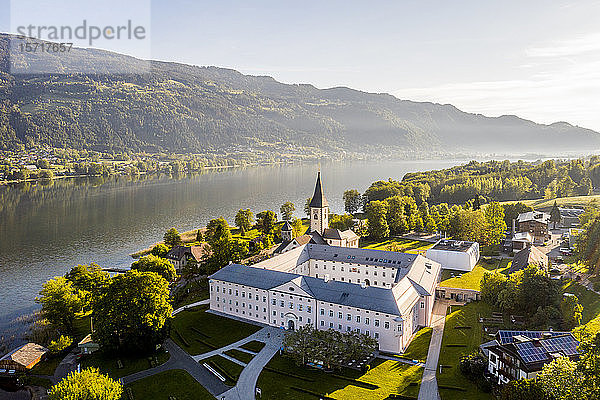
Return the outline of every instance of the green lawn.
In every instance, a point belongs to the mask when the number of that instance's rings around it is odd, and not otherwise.
[[[116,379],[129,375],[136,372],[151,368],[152,366],[151,362],[147,357],[156,357],[158,362],[154,365],[159,365],[165,363],[170,357],[168,353],[163,350],[160,350],[150,356],[146,355],[141,357],[127,356],[120,356],[105,354],[101,352],[96,352],[89,356],[83,357],[81,364],[83,368],[93,367],[97,368],[102,372]],[[118,368],[118,360],[120,360],[124,368]]]
[[[176,314],[172,321],[171,338],[181,347],[189,353],[193,355],[205,353],[216,348],[219,348],[244,338],[262,329],[257,326],[237,321],[205,312],[209,306],[199,306]]]
[[[419,330],[415,336],[402,356],[409,359],[414,360],[419,360],[425,363],[427,356],[430,342],[432,335],[432,328],[426,327]]]
[[[247,343],[239,347],[246,349],[247,350],[253,351],[257,353],[260,352],[265,345],[265,343],[258,341],[255,340]]]
[[[486,340],[482,333],[482,325],[479,321],[479,316],[489,316],[491,312],[490,307],[482,302],[474,302],[460,307],[454,306],[451,313],[447,315],[440,354],[439,364],[443,366],[441,374],[438,368],[437,377],[438,385],[464,388],[467,391],[440,388],[439,390],[442,400],[467,399],[493,399],[492,395],[481,392],[475,384],[462,375],[458,367],[460,358],[465,355],[477,350],[479,345]],[[467,327],[471,329],[456,329],[456,327]],[[451,345],[464,345],[464,347],[455,347]]]
[[[590,196],[576,196],[551,199],[520,200],[521,202],[530,206],[536,209],[550,209],[553,205],[556,200],[557,206],[566,206],[570,207],[575,206],[585,206],[589,203],[594,200],[600,201],[600,195],[592,195]],[[515,203],[515,201],[502,202],[504,203]]]
[[[326,396],[330,398],[348,400],[382,400],[393,394],[401,394],[416,398],[423,371],[422,367],[412,366],[396,361],[378,359],[374,361],[369,371],[363,373],[355,370],[345,369],[340,372],[328,373],[313,368],[296,366],[292,360],[276,355],[267,366],[270,370],[263,370],[256,386],[262,389],[262,399],[283,399],[314,400],[322,396]],[[307,391],[312,393],[302,392]]]
[[[214,397],[192,377],[185,370],[169,370],[134,382],[127,386],[131,389],[135,400],[169,400],[169,396],[173,396],[178,400],[214,400]],[[123,399],[127,398],[125,393]]]
[[[49,375],[49,376],[53,375],[56,368],[59,364],[64,356],[57,357],[52,357],[40,362],[31,370],[31,374],[40,375]]]
[[[581,331],[584,331],[588,333],[593,334],[600,332],[600,296],[575,282],[569,281],[563,285],[563,291],[567,293],[571,293],[576,295],[580,303],[583,307],[582,316],[582,325],[574,329],[573,332],[577,333]]]
[[[365,240],[360,244],[362,248],[391,251],[396,251],[415,254],[424,252],[429,248],[433,246],[433,243],[423,241],[398,238],[393,238],[380,242],[376,242]]]
[[[500,262],[495,260],[489,263],[481,259],[478,264],[469,272],[448,270],[442,270],[442,281],[439,286],[442,287],[449,287],[454,288],[480,290],[480,282],[485,272],[504,272],[508,270],[510,259],[502,259]],[[451,277],[453,273],[455,276]]]
[[[226,379],[225,384],[231,386],[235,386],[240,375],[244,367],[219,355],[215,355],[207,359],[201,360],[200,363],[207,363],[223,376]]]
[[[241,351],[237,349],[233,349],[223,352],[227,355],[247,364],[248,363],[253,359],[254,355]]]

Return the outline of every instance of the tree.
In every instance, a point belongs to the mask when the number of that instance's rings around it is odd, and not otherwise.
[[[48,400],[120,400],[123,392],[123,386],[117,381],[112,379],[106,375],[101,374],[97,368],[90,368],[84,369],[80,372],[72,372],[57,384],[51,387],[48,393]]]
[[[508,382],[501,387],[499,399],[502,400],[540,400],[544,398],[543,387],[533,379],[519,379]]]
[[[171,228],[164,234],[163,239],[164,242],[168,247],[172,247],[177,246],[182,244],[182,240],[181,237],[176,228],[172,227],[174,228]]]
[[[560,211],[557,205],[557,202],[555,201],[552,208],[550,212],[550,222],[553,222],[553,229],[556,229],[556,223],[560,223],[561,217]]]
[[[504,274],[492,272],[485,272],[481,280],[480,285],[481,300],[493,306],[498,306],[500,294],[506,287],[508,278]]]
[[[169,286],[167,281],[157,273],[132,270],[124,274],[118,275],[111,279],[110,284],[102,290],[94,303],[92,315],[94,319],[95,330],[92,334],[93,338],[106,350],[114,350],[118,349],[130,352],[148,352],[155,348],[155,345],[162,342],[167,335],[166,322],[171,318],[172,308],[169,300]]]
[[[304,209],[305,214],[309,217],[310,217],[310,203],[312,199],[313,198],[307,198],[305,202]]]
[[[363,199],[359,191],[355,189],[347,190],[343,193],[344,208],[347,213],[353,214],[358,211],[359,211],[363,203]]]
[[[150,253],[151,254],[158,257],[165,257],[169,251],[169,247],[162,243],[159,243],[153,247]]]
[[[91,309],[91,303],[94,296],[98,294],[101,288],[107,284],[110,279],[110,276],[108,272],[104,271],[97,265],[93,263],[89,265],[78,265],[72,268],[65,276],[66,279],[72,283],[82,304],[82,308],[85,312]]]
[[[577,370],[577,364],[566,357],[558,357],[549,363],[545,364],[541,372],[538,374],[537,379],[546,395],[553,399],[562,400],[570,400],[589,399],[588,393],[590,388],[587,388],[583,383],[582,377]]]
[[[288,201],[281,206],[280,210],[283,221],[284,220],[288,221],[292,219],[293,213],[295,211],[295,207],[293,203]]]
[[[352,228],[353,224],[353,219],[352,215],[348,214],[341,215],[333,214],[329,214],[329,227],[343,231],[347,230]]]
[[[48,348],[49,351],[54,354],[57,354],[65,350],[72,345],[73,341],[71,337],[62,335],[56,340],[52,340],[49,345]]]
[[[292,224],[292,233],[294,238],[302,235],[303,227],[302,220],[295,218],[297,219],[293,219]]]
[[[274,232],[275,226],[277,221],[274,212],[269,210],[261,212],[257,214],[256,219],[256,225],[259,230],[265,235],[271,234]]]
[[[369,203],[366,210],[368,223],[368,229],[369,235],[378,240],[389,236],[389,227],[386,219],[387,213],[387,206],[385,202],[376,200]]]
[[[245,236],[246,232],[250,230],[252,226],[253,220],[253,213],[248,209],[240,209],[235,217],[235,225],[240,229],[242,236]]]
[[[177,276],[175,268],[171,262],[163,258],[150,254],[139,259],[132,264],[131,269],[138,270],[142,272],[155,272],[161,276],[169,282],[173,281]]]
[[[484,213],[485,217],[485,223],[484,244],[491,245],[498,245],[503,240],[507,226],[504,219],[504,208],[497,202],[490,202],[485,209]]]
[[[560,307],[564,324],[566,329],[571,330],[577,326],[579,326],[581,322],[583,308],[575,294],[565,293],[561,301]]]
[[[40,296],[36,298],[36,302],[42,305],[42,314],[49,322],[58,328],[67,332],[72,332],[76,314],[82,310],[82,302],[77,292],[72,283],[63,277],[57,277],[44,283]]]

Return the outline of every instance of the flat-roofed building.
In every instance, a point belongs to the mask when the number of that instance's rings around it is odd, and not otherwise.
[[[442,239],[426,251],[426,257],[441,264],[442,269],[448,269],[464,271],[471,271],[480,259],[480,253],[479,244],[476,242]]]

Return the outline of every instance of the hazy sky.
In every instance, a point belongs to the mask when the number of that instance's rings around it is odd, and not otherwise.
[[[287,1],[159,0],[151,2],[151,56],[156,59],[234,68],[244,73],[270,76],[287,83],[311,83],[318,87],[347,86],[366,91],[390,93],[402,99],[450,103],[466,111],[489,115],[514,114],[543,123],[565,121],[600,131],[600,1],[522,1],[347,1]],[[10,31],[10,13],[0,12],[0,31]],[[49,5],[57,13],[69,13],[68,7],[61,9],[61,1],[37,1]],[[92,17],[106,2],[84,1]],[[3,11],[10,9],[8,0],[0,0]]]

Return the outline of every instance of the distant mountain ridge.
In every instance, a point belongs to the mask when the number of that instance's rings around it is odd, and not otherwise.
[[[136,74],[147,62],[128,56],[101,50],[73,48],[71,52],[58,55],[46,52],[8,57],[10,35],[0,33],[0,147],[8,147],[12,143],[42,143],[57,147],[123,149],[153,151],[186,152],[216,151],[238,147],[247,148],[283,146],[319,149],[324,152],[389,150],[394,149],[423,152],[445,151],[502,152],[548,152],[600,149],[600,134],[592,130],[573,126],[565,122],[543,125],[514,116],[489,117],[463,112],[454,106],[402,100],[388,94],[369,93],[343,87],[320,89],[308,84],[283,84],[268,76],[251,76],[229,69],[214,67],[201,67],[169,62],[150,61],[151,74]],[[83,71],[66,75],[10,75],[10,62],[23,66],[48,65],[58,70]],[[124,75],[110,74],[111,66],[127,67],[133,73]]]

